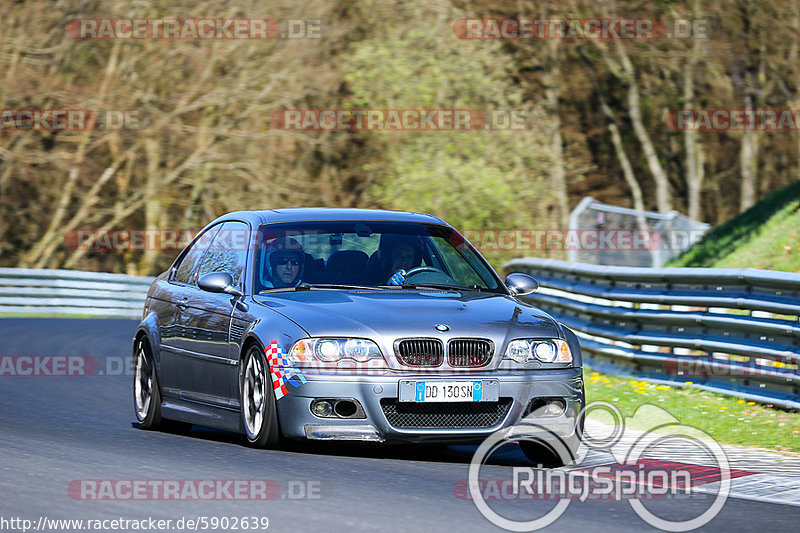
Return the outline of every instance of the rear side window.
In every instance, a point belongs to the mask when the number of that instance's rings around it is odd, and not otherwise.
[[[197,268],[200,260],[205,252],[208,248],[212,240],[222,225],[216,225],[202,233],[190,246],[177,266],[175,273],[172,279],[177,282],[188,284],[196,283],[197,275]]]
[[[230,221],[223,224],[221,230],[217,233],[200,264],[196,278],[197,279],[208,273],[217,272],[227,272],[232,276],[234,285],[238,285],[245,267],[250,233],[246,224],[241,222]]]

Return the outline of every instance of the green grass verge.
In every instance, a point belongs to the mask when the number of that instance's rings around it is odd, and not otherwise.
[[[744,268],[749,267],[776,270],[800,272],[800,181],[768,195],[761,201],[743,213],[710,231],[704,238],[685,253],[671,262],[666,266],[690,267]]]
[[[800,413],[777,409],[732,397],[696,389],[654,384],[631,378],[625,378],[599,373],[587,368],[585,372],[585,383],[587,402],[605,401],[618,407],[623,416],[632,416],[639,406],[649,404],[662,408],[671,414],[682,424],[695,427],[705,432],[720,443],[785,452],[800,453]],[[647,429],[642,425],[632,424],[633,429]]]

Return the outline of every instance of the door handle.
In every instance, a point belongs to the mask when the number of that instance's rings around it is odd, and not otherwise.
[[[184,310],[188,308],[188,298],[185,298],[178,303],[178,307],[182,310]]]

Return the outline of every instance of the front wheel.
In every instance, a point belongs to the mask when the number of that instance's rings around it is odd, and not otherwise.
[[[248,350],[242,364],[243,371],[240,378],[240,400],[243,424],[247,441],[250,446],[261,448],[279,448],[281,438],[277,415],[276,402],[269,377],[269,368],[264,359],[264,352],[256,345],[252,345]]]
[[[134,405],[138,422],[141,428],[147,430],[158,429],[162,426],[161,405],[161,400],[154,362],[147,338],[142,337],[137,341],[135,357],[133,383]]]

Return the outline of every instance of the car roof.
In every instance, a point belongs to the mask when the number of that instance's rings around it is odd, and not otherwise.
[[[403,211],[396,211],[372,209],[334,208],[279,208],[273,209],[231,212],[218,218],[214,222],[219,222],[227,220],[246,220],[255,225],[267,223],[315,221],[386,221],[409,222],[446,224],[442,219],[428,214]]]

